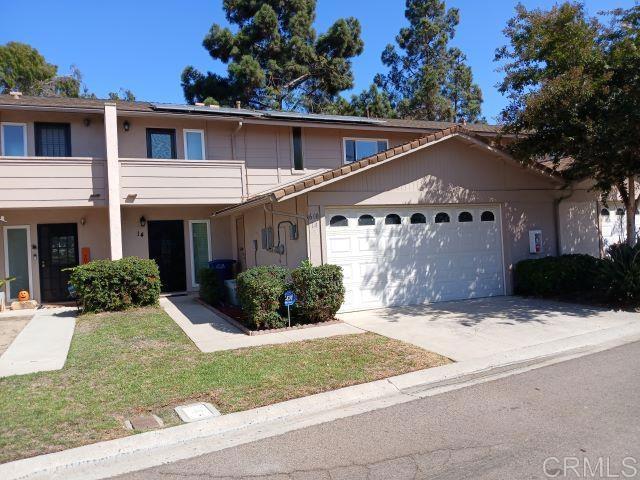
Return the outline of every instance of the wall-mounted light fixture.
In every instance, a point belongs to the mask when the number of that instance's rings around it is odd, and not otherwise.
[[[83,216],[80,220],[80,223],[83,227],[86,223],[86,218],[84,217]]]
[[[125,132],[128,132],[130,129],[130,124],[128,120],[125,120],[123,123],[123,128]]]
[[[139,220],[139,223],[141,227],[145,227],[147,222],[145,217],[143,216],[141,216]]]
[[[85,118],[83,121],[83,123],[85,127],[89,127],[91,123],[91,120],[89,118]]]

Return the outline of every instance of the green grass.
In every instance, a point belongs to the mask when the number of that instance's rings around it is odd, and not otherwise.
[[[0,463],[123,436],[131,433],[123,428],[123,421],[136,413],[152,412],[161,416],[169,426],[180,423],[171,408],[190,400],[210,401],[224,413],[248,409],[285,400],[447,363],[445,358],[403,343],[372,334],[363,334],[214,353],[201,353],[164,312],[156,307],[118,313],[86,315],[79,318],[64,370],[0,379]]]

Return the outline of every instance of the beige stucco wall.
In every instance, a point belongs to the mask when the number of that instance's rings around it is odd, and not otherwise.
[[[291,268],[297,267],[303,259],[308,258],[307,241],[307,232],[305,220],[280,214],[279,212],[298,215],[307,215],[306,198],[297,198],[274,206],[275,213],[266,212],[262,206],[256,207],[246,211],[241,215],[244,219],[245,233],[245,247],[247,263],[247,267],[272,264],[281,265]],[[274,244],[278,244],[278,223],[289,221],[298,226],[299,236],[297,240],[290,239],[289,230],[290,225],[285,223],[280,225],[280,241],[286,247],[282,254],[262,249],[261,229],[272,226],[274,230]],[[236,245],[237,239],[235,227],[238,216],[234,216],[231,222],[233,226],[233,245]],[[234,247],[233,258],[237,260],[237,251]],[[254,241],[257,241],[257,251],[254,247]]]
[[[309,211],[317,210],[319,219],[314,228],[320,238],[310,242],[314,250],[311,255],[313,261],[326,260],[323,230],[325,225],[324,210],[331,206],[369,205],[454,204],[491,204],[500,205],[502,213],[504,262],[508,293],[512,288],[511,272],[514,264],[523,259],[558,254],[555,220],[555,200],[559,195],[560,183],[493,154],[483,149],[474,148],[459,139],[454,138],[440,143],[330,185],[308,194]],[[540,229],[543,233],[542,254],[529,254],[529,230]]]
[[[192,254],[189,233],[189,220],[210,220],[212,258],[227,258],[231,257],[230,242],[229,219],[217,219],[212,223],[210,217],[213,211],[222,207],[221,206],[203,207],[162,207],[154,206],[140,207],[123,207],[122,214],[123,256],[136,256],[147,259],[149,255],[148,240],[148,227],[140,227],[140,219],[143,215],[147,221],[160,220],[184,220],[184,233],[187,286],[188,290],[195,290],[190,259]]]
[[[77,223],[78,237],[79,258],[81,258],[81,248],[90,247],[91,259],[104,259],[109,257],[109,248],[108,221],[106,208],[74,208],[58,209],[40,208],[42,209],[1,210],[8,223],[0,225],[0,232],[4,226],[19,226],[28,225],[30,229],[30,243],[37,248],[31,248],[31,270],[33,290],[31,294],[36,300],[40,300],[40,293],[37,225],[55,223]],[[0,267],[5,275],[4,240],[4,231],[0,237]],[[84,218],[84,225],[81,224]]]

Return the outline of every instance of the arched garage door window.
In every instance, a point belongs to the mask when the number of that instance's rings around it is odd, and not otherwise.
[[[341,215],[334,215],[330,220],[330,227],[344,227],[348,226],[348,222],[347,218]]]

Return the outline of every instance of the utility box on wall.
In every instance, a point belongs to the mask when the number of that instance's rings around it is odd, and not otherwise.
[[[534,254],[538,254],[542,253],[542,230],[529,230],[529,241],[530,253]]]

